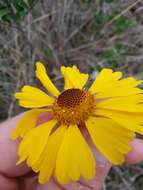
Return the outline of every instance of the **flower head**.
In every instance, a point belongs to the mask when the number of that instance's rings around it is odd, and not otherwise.
[[[89,89],[85,89],[85,85],[88,79],[88,74],[80,73],[76,66],[70,67],[60,67],[65,80],[64,91],[60,93],[46,74],[46,70],[42,63],[38,62],[36,66],[36,75],[48,92],[48,94],[35,87],[25,85],[15,96],[19,101],[20,106],[27,108],[32,108],[30,111],[26,112],[13,131],[12,136],[13,140],[21,136],[21,140],[18,151],[19,159],[17,165],[26,160],[28,165],[36,172],[39,172],[39,182],[44,183],[54,176],[58,182],[64,184],[70,181],[77,181],[82,176],[88,180],[93,178],[95,174],[95,160],[92,151],[83,136],[81,130],[82,128],[86,128],[96,148],[110,161],[114,164],[122,164],[124,161],[124,157],[131,149],[129,142],[134,139],[136,132],[143,135],[143,90],[137,87],[143,82],[130,77],[122,79],[122,72],[114,72],[110,69],[103,69],[92,84]],[[45,112],[50,112],[52,115],[52,119],[44,123],[37,125],[38,117]]]

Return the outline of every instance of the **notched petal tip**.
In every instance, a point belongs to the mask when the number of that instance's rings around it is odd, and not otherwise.
[[[46,69],[44,65],[40,62],[36,62],[36,71],[35,72],[38,79],[40,75],[42,75],[43,72],[45,74],[46,73]]]
[[[66,67],[65,66],[61,66],[61,70],[60,68],[62,74],[64,75],[66,71]]]
[[[139,80],[137,81],[141,84],[143,84],[143,80]]]
[[[21,89],[22,92],[26,91],[30,91],[28,90],[32,87],[33,88],[37,88],[29,85],[24,85]]]
[[[68,67],[62,66],[61,69],[61,73],[63,74],[65,81],[64,89],[77,88],[82,89],[86,83],[88,79],[89,75],[84,73],[81,73],[79,69],[78,69],[76,65],[71,66],[73,67]]]
[[[39,184],[43,185],[48,181],[41,180],[43,179],[38,178],[38,180]]]
[[[40,76],[40,75],[44,74],[43,73],[47,75],[46,70],[46,69],[43,63],[39,62],[36,62],[36,71],[35,72],[38,79]]]
[[[109,68],[106,68],[106,67],[102,69],[101,72],[106,72],[113,73],[113,70]]]
[[[36,76],[47,90],[54,96],[58,96],[60,93],[59,91],[55,86],[47,74],[45,66],[40,62],[37,62],[36,65],[36,69],[35,73],[36,71]]]
[[[20,99],[22,94],[21,92],[18,92],[14,94],[14,96],[16,99]]]
[[[11,141],[12,140],[16,140],[18,136],[16,132],[15,134],[15,131],[13,131],[10,136]]]
[[[23,161],[24,160],[19,160],[16,162],[16,166],[20,165]]]
[[[36,63],[36,69],[43,68],[41,69],[45,69],[44,64],[42,62],[38,61]]]
[[[80,72],[76,65],[74,65],[71,67],[67,66],[69,67],[63,66],[61,66],[61,73],[64,74],[67,70],[68,72],[74,70],[79,72],[80,74]]]

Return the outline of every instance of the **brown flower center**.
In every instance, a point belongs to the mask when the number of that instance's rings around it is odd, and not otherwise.
[[[67,89],[69,90],[65,90],[63,93],[62,92],[54,103],[52,108],[54,117],[60,124],[64,124],[68,125],[73,124],[78,124],[82,123],[87,120],[90,115],[94,112],[95,102],[94,96],[92,95],[88,92],[84,90],[76,89]]]

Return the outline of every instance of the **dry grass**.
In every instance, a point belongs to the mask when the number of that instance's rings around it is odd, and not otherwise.
[[[16,114],[20,111],[12,94],[19,89],[25,83],[37,85],[40,85],[34,76],[34,64],[36,60],[41,60],[46,64],[48,72],[59,88],[61,87],[61,83],[62,77],[59,72],[60,64],[69,65],[76,64],[83,71],[89,72],[93,75],[103,67],[109,67],[114,69],[123,71],[126,74],[132,74],[138,78],[143,78],[143,4],[141,1],[137,3],[132,8],[129,6],[134,4],[136,0],[119,0],[114,3],[105,5],[101,7],[94,1],[87,5],[80,0],[41,0],[36,5],[33,10],[29,13],[24,22],[18,27],[14,24],[11,26],[0,24],[0,118],[1,120]],[[143,190],[143,172],[140,165],[132,166],[116,168],[113,168],[103,188],[105,190]],[[106,12],[111,13],[115,11],[122,14],[123,13],[136,23],[135,26],[118,35],[113,32],[113,27],[114,21],[105,23],[98,29],[95,23],[95,12],[102,8]],[[116,57],[116,61],[107,59],[103,55],[105,51],[114,46],[117,43],[125,44],[126,50]]]

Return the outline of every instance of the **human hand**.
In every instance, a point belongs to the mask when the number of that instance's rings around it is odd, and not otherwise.
[[[37,177],[37,176],[30,168],[29,169],[25,163],[18,166],[16,166],[16,162],[18,159],[17,154],[17,150],[19,142],[18,140],[14,141],[10,140],[10,136],[13,129],[16,125],[17,121],[21,118],[21,114],[0,124],[0,190],[100,190],[105,179],[111,167],[111,165],[93,146],[92,148],[96,161],[96,177],[91,181],[86,181],[82,179],[78,182],[74,183],[71,183],[67,185],[61,185],[57,183],[54,179],[50,180],[47,184],[43,185],[38,184]],[[143,160],[143,141],[138,139],[135,139],[134,141],[130,143],[132,147],[132,151],[126,156],[126,163],[132,164],[137,163]],[[43,118],[41,118],[41,122],[44,122],[44,119],[48,117],[43,116]]]

